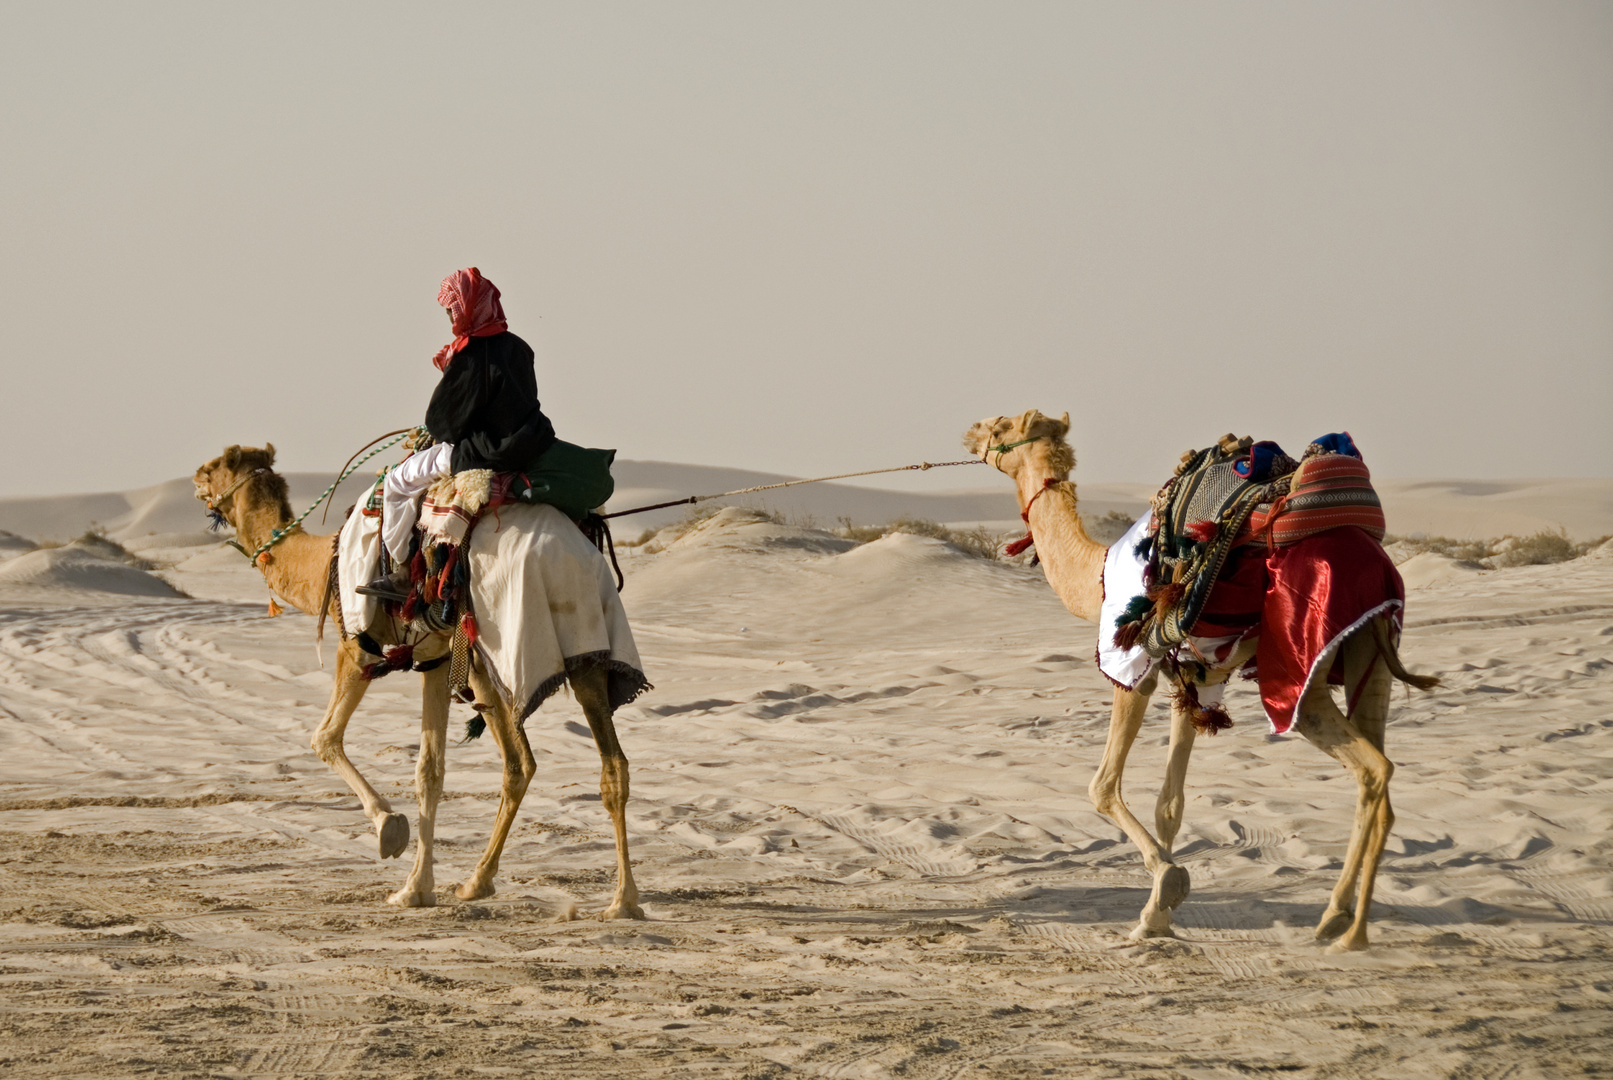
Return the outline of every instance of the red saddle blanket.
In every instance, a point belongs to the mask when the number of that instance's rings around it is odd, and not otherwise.
[[[1318,532],[1277,548],[1257,541],[1236,548],[1194,628],[1195,636],[1244,635],[1258,627],[1260,638],[1254,663],[1263,704],[1276,733],[1288,732],[1303,694],[1319,679],[1342,684],[1342,670],[1336,662],[1342,640],[1375,616],[1390,615],[1399,628],[1405,590],[1397,569],[1376,538],[1358,525],[1345,525]]]

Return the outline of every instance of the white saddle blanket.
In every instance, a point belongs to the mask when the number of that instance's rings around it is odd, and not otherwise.
[[[550,505],[513,504],[486,514],[474,527],[468,547],[471,598],[480,636],[476,647],[501,694],[523,719],[563,684],[568,664],[605,662],[610,671],[613,708],[646,688],[640,659],[608,562],[569,518]],[[380,544],[379,519],[356,511],[350,516],[339,541],[338,578],[345,634],[367,628],[377,613],[376,601],[353,590],[378,574]]]

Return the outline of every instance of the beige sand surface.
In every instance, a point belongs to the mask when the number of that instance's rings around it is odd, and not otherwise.
[[[655,691],[619,714],[634,773],[629,823],[649,923],[592,921],[610,893],[611,839],[597,793],[597,758],[575,705],[556,698],[529,722],[541,759],[492,900],[463,905],[449,889],[475,862],[496,806],[498,759],[489,741],[450,746],[435,909],[398,911],[381,902],[407,868],[379,860],[357,802],[307,747],[327,693],[306,615],[263,618],[263,584],[234,552],[166,538],[143,552],[187,598],[107,592],[74,566],[42,566],[0,586],[0,1072],[10,1076],[1123,1077],[1560,1077],[1613,1070],[1613,557],[1482,573],[1424,565],[1410,595],[1404,658],[1447,679],[1438,692],[1397,696],[1389,733],[1398,819],[1380,878],[1372,952],[1326,957],[1309,937],[1345,849],[1353,782],[1301,739],[1271,739],[1247,685],[1231,694],[1235,730],[1199,744],[1180,851],[1195,880],[1175,941],[1126,941],[1149,884],[1134,851],[1084,796],[1104,738],[1109,692],[1091,662],[1094,630],[1063,612],[1036,571],[966,558],[939,542],[901,534],[851,551],[821,535],[728,514],[657,555],[628,554],[626,598]],[[347,739],[355,762],[410,815],[419,678],[395,675],[375,686]],[[1158,706],[1131,773],[1132,804],[1149,817],[1166,726]]]

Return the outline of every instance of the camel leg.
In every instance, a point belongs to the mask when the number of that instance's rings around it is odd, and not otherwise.
[[[628,761],[618,742],[609,704],[607,674],[605,667],[595,667],[570,675],[571,687],[587,718],[602,759],[601,780],[602,803],[612,819],[615,837],[618,867],[617,889],[611,903],[600,916],[604,919],[644,919],[645,915],[638,903],[638,892],[633,877],[629,858],[625,822],[625,806],[629,793]]]
[[[1169,748],[1165,779],[1156,805],[1155,822],[1160,844],[1168,851],[1172,848],[1183,821],[1185,802],[1185,778],[1196,735],[1190,712],[1179,703],[1173,703]]]
[[[1302,703],[1297,728],[1302,735],[1349,769],[1358,781],[1358,796],[1350,842],[1338,882],[1315,932],[1318,939],[1339,938],[1329,951],[1364,950],[1368,942],[1366,927],[1378,864],[1394,818],[1387,791],[1395,767],[1382,753],[1383,725],[1390,691],[1388,669],[1352,655],[1359,650],[1376,651],[1368,635],[1362,634],[1346,643],[1346,689],[1353,687],[1347,677],[1352,668],[1367,680],[1357,705],[1356,715],[1366,724],[1366,729],[1341,713],[1324,684],[1313,688]]]
[[[394,858],[407,848],[409,836],[408,818],[392,811],[389,801],[375,791],[348,759],[343,744],[345,729],[369,685],[362,677],[356,641],[343,641],[338,650],[333,690],[326,714],[310,741],[318,757],[340,775],[361,801],[365,814],[377,832],[380,858]]]
[[[433,846],[435,814],[442,790],[445,769],[446,733],[449,708],[448,693],[448,667],[444,664],[422,674],[423,694],[421,738],[416,777],[416,787],[419,811],[417,855],[413,868],[402,889],[388,897],[388,903],[404,907],[426,907],[435,905]]]
[[[1096,809],[1117,823],[1138,848],[1148,869],[1155,879],[1151,894],[1131,935],[1133,939],[1174,935],[1170,912],[1186,898],[1190,890],[1190,879],[1186,870],[1174,863],[1168,852],[1129,810],[1122,796],[1122,779],[1126,758],[1140,728],[1156,679],[1152,675],[1133,691],[1115,690],[1110,730],[1102,761],[1089,787],[1089,795]]]
[[[481,712],[500,752],[503,768],[501,800],[493,829],[481,860],[470,877],[458,887],[456,894],[461,900],[474,900],[492,896],[496,890],[492,880],[497,872],[502,851],[522,800],[536,770],[534,757],[523,726],[516,721],[513,712],[481,670],[473,670],[471,679],[478,701],[491,704]]]

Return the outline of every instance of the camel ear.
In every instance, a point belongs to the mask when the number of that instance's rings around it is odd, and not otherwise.
[[[1033,425],[1042,415],[1039,410],[1032,408],[1021,415],[1019,423],[1020,430],[1024,433],[1028,433]]]
[[[1062,438],[1068,434],[1070,423],[1069,413],[1065,411],[1058,421],[1059,433],[1059,437]]]
[[[266,456],[266,466],[272,466],[275,459],[275,449],[272,443],[265,443],[264,452]]]
[[[234,468],[238,466],[242,456],[240,445],[233,445],[225,448],[221,458],[222,463],[227,467]]]

